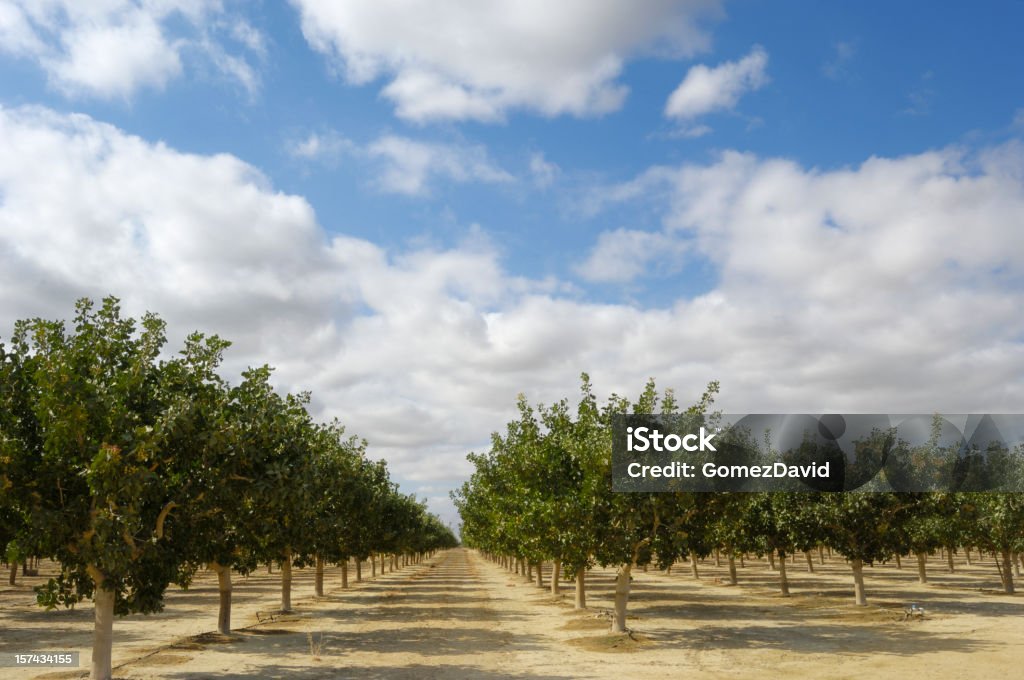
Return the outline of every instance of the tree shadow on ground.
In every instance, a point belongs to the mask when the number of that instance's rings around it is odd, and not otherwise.
[[[744,625],[711,626],[681,631],[644,631],[644,635],[654,641],[682,648],[712,648],[726,650],[757,649],[773,649],[806,654],[860,654],[910,656],[933,654],[938,650],[962,653],[977,653],[998,648],[983,641],[963,639],[921,630],[894,627],[872,628],[857,626],[792,624]]]
[[[494,670],[468,665],[444,664],[430,665],[418,664],[378,666],[345,665],[343,661],[335,665],[329,662],[291,665],[273,665],[261,667],[257,672],[241,672],[233,671],[215,672],[205,671],[192,673],[187,671],[167,674],[163,677],[181,680],[250,680],[255,677],[277,680],[318,680],[326,678],[355,678],[371,680],[430,680],[434,679],[457,680],[572,680],[574,676],[504,670]]]

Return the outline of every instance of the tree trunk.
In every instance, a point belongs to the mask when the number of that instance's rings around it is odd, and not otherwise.
[[[1011,552],[1008,550],[1002,550],[1002,573],[1004,592],[1008,594],[1014,594],[1015,590],[1014,587],[1011,559]]]
[[[775,557],[773,552],[768,552],[767,556],[768,564],[770,570],[775,570],[776,568],[775,561]]]
[[[972,563],[971,558],[971,551],[969,548],[965,548],[965,552],[966,564],[970,567]]]
[[[341,564],[342,588],[347,590],[348,586],[348,576],[349,560],[345,559]]]
[[[281,612],[289,612],[292,610],[291,603],[291,583],[292,579],[291,566],[291,554],[288,550],[281,562]]]
[[[542,588],[544,587],[543,581],[542,562],[538,562],[535,566],[536,566],[536,583],[537,587]]]
[[[814,568],[812,555],[809,550],[804,552],[806,561],[807,569],[808,573],[814,573]]]
[[[230,567],[224,566],[214,562],[210,566],[213,571],[217,574],[218,582],[219,600],[218,623],[218,632],[228,636],[231,632],[232,585],[231,572]]]
[[[632,565],[628,563],[619,567],[616,579],[614,609],[614,615],[611,628],[611,632],[616,633],[622,633],[626,632],[626,616],[630,587],[630,575]]]
[[[721,557],[719,549],[715,549],[714,553],[715,563],[715,567],[717,568],[721,567]]]
[[[101,573],[94,566],[87,569],[95,582],[94,601],[94,633],[90,680],[110,680],[112,676],[112,638],[114,614],[115,596],[114,591],[102,588],[104,579]]]
[[[560,586],[559,581],[561,569],[561,561],[555,560],[553,564],[550,587],[551,595],[555,596],[559,595],[560,589],[559,591]]]
[[[1014,567],[1014,571],[1015,577],[1019,578],[1021,575],[1021,569],[1019,559],[1019,554],[1015,553],[1012,553],[1011,557]]]
[[[586,609],[585,582],[585,569],[581,567],[576,571],[575,580],[575,598],[574,605],[575,609]]]
[[[902,570],[901,554],[897,553],[895,555],[896,568],[899,570]]]
[[[950,547],[946,549],[947,563],[948,573],[955,573],[955,570],[953,558],[953,551]]]
[[[864,586],[863,573],[863,562],[860,558],[851,560],[851,566],[853,571],[855,598],[855,604],[859,606],[865,606],[867,603]]]
[[[729,580],[731,585],[735,585],[738,583],[735,557],[730,551],[728,558]]]
[[[12,560],[10,564],[9,581],[9,585],[13,586],[16,585],[17,571],[17,562]]]
[[[819,545],[818,549],[819,561],[819,565],[824,565],[825,561],[824,560],[824,547]]]
[[[917,563],[918,567],[918,578],[920,584],[927,584],[926,563],[926,555],[922,552],[916,552]]]
[[[784,597],[788,597],[790,594],[786,568],[786,555],[781,551],[779,551],[779,567],[780,587],[781,593]]]
[[[371,572],[371,578],[375,578],[377,574],[376,565],[376,559],[375,555],[371,554],[370,556]]]
[[[361,568],[361,559],[357,557],[355,560],[356,570],[356,581],[357,583],[362,581]]]
[[[691,553],[690,558],[691,572],[694,579],[699,579],[697,557],[695,553]]]
[[[315,593],[316,597],[324,597],[324,559],[320,556],[316,556],[315,579]]]

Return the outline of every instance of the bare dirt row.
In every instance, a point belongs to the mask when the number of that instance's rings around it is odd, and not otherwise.
[[[967,565],[959,558],[956,573],[946,574],[944,564],[932,563],[929,585],[916,584],[916,569],[881,565],[867,571],[870,607],[853,607],[848,566],[839,558],[830,558],[813,573],[804,573],[802,561],[790,566],[792,598],[777,596],[776,575],[758,560],[740,570],[741,586],[724,586],[725,568],[702,562],[699,581],[681,564],[671,573],[636,571],[630,608],[632,636],[611,636],[607,631],[614,574],[598,568],[588,575],[588,611],[573,611],[569,582],[565,582],[567,597],[556,597],[472,552],[457,548],[431,560],[340,589],[340,574],[329,570],[327,597],[313,598],[312,570],[295,571],[295,613],[259,624],[256,614],[272,611],[279,603],[277,574],[259,573],[237,581],[235,623],[242,627],[229,637],[215,635],[217,595],[214,579],[205,574],[186,592],[171,592],[163,614],[120,618],[115,625],[114,674],[122,678],[485,678],[650,678],[728,674],[741,678],[772,672],[834,678],[974,678],[1017,677],[1024,664],[1024,597],[1001,595],[992,560]],[[0,591],[0,653],[36,650],[81,650],[83,669],[88,667],[92,609],[43,612],[32,603],[31,588],[45,573]],[[4,668],[0,677],[81,678],[81,671]],[[904,620],[903,610],[912,602],[925,608],[924,620]]]

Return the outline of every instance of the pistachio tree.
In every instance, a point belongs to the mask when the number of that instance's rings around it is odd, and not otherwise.
[[[167,471],[178,452],[166,435],[184,404],[165,380],[166,363],[158,360],[165,343],[165,323],[151,313],[138,320],[122,317],[117,298],[106,298],[98,308],[89,300],[80,300],[70,329],[64,322],[36,319],[16,325],[12,346],[17,347],[23,372],[20,379],[28,381],[30,397],[24,427],[3,427],[3,470],[6,492],[25,520],[25,536],[41,553],[61,563],[61,573],[38,591],[39,603],[47,607],[72,606],[88,597],[95,601],[95,629],[91,674],[94,679],[110,678],[113,623],[115,614],[159,612],[167,585],[180,579],[185,549],[169,529],[168,520],[177,496],[176,478]],[[203,370],[184,357],[182,370]]]

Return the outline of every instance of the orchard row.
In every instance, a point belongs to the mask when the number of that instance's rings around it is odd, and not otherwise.
[[[271,387],[269,366],[247,369],[238,385],[228,384],[217,372],[229,343],[216,336],[190,335],[174,358],[161,358],[166,342],[164,321],[149,313],[138,321],[122,318],[117,299],[107,297],[97,309],[89,300],[79,301],[71,330],[63,322],[35,319],[18,322],[8,344],[0,344],[0,546],[10,563],[38,556],[59,562],[61,574],[37,590],[39,603],[49,609],[93,598],[96,618],[92,678],[110,678],[112,625],[115,614],[160,611],[166,589],[172,582],[186,587],[198,569],[208,567],[218,574],[220,589],[219,631],[231,632],[231,572],[246,574],[261,564],[280,564],[282,610],[290,609],[291,566],[316,565],[316,593],[322,594],[323,565],[387,556],[394,564],[456,543],[454,535],[414,497],[400,494],[383,463],[366,459],[366,442],[347,435],[339,422],[316,423],[308,413],[309,394],[280,395]]]
[[[603,405],[598,404],[588,377],[584,374],[579,402],[573,407],[568,400],[534,408],[521,395],[518,419],[507,424],[506,432],[493,434],[490,452],[468,456],[476,472],[453,496],[462,518],[462,540],[510,568],[539,574],[541,562],[553,562],[552,590],[556,592],[561,571],[576,575],[576,608],[585,607],[585,571],[596,565],[617,569],[613,631],[624,632],[632,569],[652,565],[665,569],[684,557],[693,563],[714,553],[729,559],[729,580],[736,583],[736,560],[750,554],[779,560],[779,588],[788,595],[785,557],[826,547],[848,559],[852,574],[856,605],[866,605],[863,566],[914,554],[921,582],[927,581],[926,556],[938,550],[978,549],[994,553],[1005,592],[1013,593],[1013,567],[1024,548],[1024,495],[1005,493],[613,493],[612,488],[612,416],[616,414],[681,414],[698,419],[708,416],[719,385],[712,382],[697,403],[682,411],[672,390],[660,394],[652,380],[634,402],[615,394]],[[928,451],[909,451],[911,457]]]

